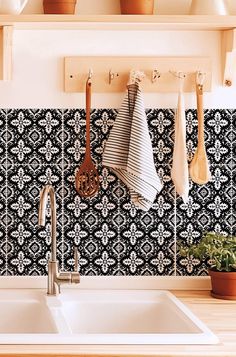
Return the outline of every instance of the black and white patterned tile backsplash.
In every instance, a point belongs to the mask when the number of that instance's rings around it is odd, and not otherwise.
[[[91,141],[93,157],[98,166],[101,183],[99,194],[91,199],[83,199],[75,192],[74,179],[75,173],[82,161],[85,150],[85,110],[16,110],[0,110],[0,275],[45,275],[47,271],[47,261],[50,255],[50,213],[48,209],[48,220],[45,228],[38,227],[37,220],[40,188],[47,182],[51,182],[56,189],[58,257],[61,265],[65,270],[73,270],[73,249],[76,245],[80,253],[80,271],[82,275],[206,275],[207,262],[201,263],[195,259],[189,260],[179,256],[177,242],[181,239],[188,244],[199,241],[203,231],[210,229],[236,235],[236,221],[235,217],[236,205],[235,183],[236,177],[236,110],[205,110],[205,134],[207,151],[211,167],[212,181],[206,185],[201,186],[191,183],[189,204],[184,204],[176,195],[170,176],[173,150],[174,130],[174,110],[146,110],[153,146],[156,168],[164,186],[149,212],[140,211],[131,204],[126,187],[111,171],[101,166],[104,145],[117,114],[117,110],[92,110],[91,115]],[[197,141],[197,119],[195,110],[186,110],[188,158],[191,162]]]

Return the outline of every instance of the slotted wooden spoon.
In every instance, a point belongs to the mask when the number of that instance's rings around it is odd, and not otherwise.
[[[86,83],[86,148],[84,161],[82,162],[81,166],[78,171],[75,178],[75,183],[77,192],[83,197],[90,197],[94,196],[97,192],[99,188],[99,176],[96,168],[93,162],[91,157],[90,142],[90,120],[91,98],[91,73]]]
[[[196,83],[197,108],[198,126],[198,144],[193,158],[190,164],[189,170],[192,181],[198,184],[202,185],[207,183],[211,179],[211,175],[208,162],[205,146],[204,137],[204,122],[203,99],[203,83],[197,80]]]

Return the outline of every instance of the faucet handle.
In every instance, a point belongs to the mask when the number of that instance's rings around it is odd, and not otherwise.
[[[74,271],[77,272],[78,272],[79,264],[78,265],[79,259],[78,249],[75,247],[74,248],[74,262],[75,260],[74,265]]]
[[[74,249],[74,272],[71,273],[71,283],[77,284],[80,283],[80,275],[78,271],[79,265],[78,263],[79,259],[78,249],[75,246]]]

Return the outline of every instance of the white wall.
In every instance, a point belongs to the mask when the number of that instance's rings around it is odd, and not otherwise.
[[[131,31],[77,31],[73,30],[63,31],[50,31],[40,30],[36,31],[15,30],[14,35],[13,82],[0,82],[0,107],[4,108],[21,107],[46,107],[57,108],[84,107],[84,94],[68,94],[63,92],[63,57],[73,55],[144,55],[211,56],[213,63],[213,92],[205,94],[205,108],[235,108],[236,86],[229,88],[222,88],[221,83],[220,42],[220,32],[193,32],[174,32],[162,31],[158,32],[144,31],[137,32]],[[119,1],[113,0],[79,0],[77,11],[87,12],[89,3],[94,12],[119,11]],[[169,107],[174,108],[176,104],[176,94],[145,94],[145,101],[146,107]],[[92,106],[97,108],[102,107],[111,107],[118,108],[124,94],[107,94],[94,94],[92,100]],[[31,0],[24,12],[31,12],[40,13],[42,9],[42,2],[37,0]],[[186,107],[195,107],[195,94],[186,94]],[[164,11],[168,2],[174,5],[176,1],[158,0],[157,5]],[[185,12],[189,4],[187,0],[178,0]],[[173,10],[170,6],[169,13]],[[96,8],[99,3],[100,7]]]

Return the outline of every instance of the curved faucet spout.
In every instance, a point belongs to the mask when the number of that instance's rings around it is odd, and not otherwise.
[[[55,193],[54,189],[51,185],[48,185],[44,186],[40,193],[39,213],[38,220],[39,225],[43,226],[45,225],[46,211],[47,206],[48,196],[50,197],[51,215],[51,261],[56,261],[56,252],[57,248],[56,239],[56,204]]]
[[[63,284],[71,284],[73,283],[78,284],[80,281],[80,275],[78,271],[78,253],[75,254],[75,272],[58,272],[58,263],[56,259],[57,244],[56,241],[56,204],[55,193],[54,189],[51,185],[47,185],[43,187],[40,193],[39,215],[38,220],[39,225],[44,226],[45,224],[46,212],[48,197],[48,195],[50,199],[51,215],[51,258],[48,262],[48,289],[47,291],[48,295],[57,295],[60,291],[60,286]]]

